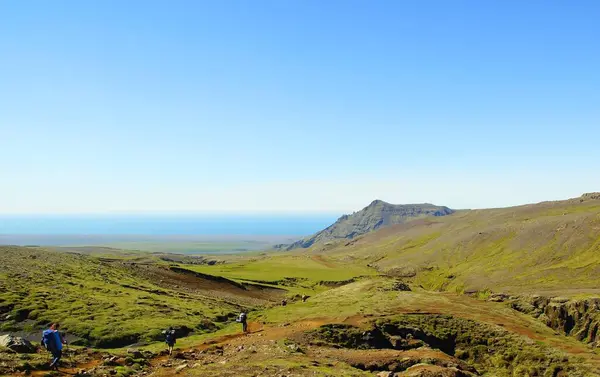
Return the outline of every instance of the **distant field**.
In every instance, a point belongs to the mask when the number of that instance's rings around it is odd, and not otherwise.
[[[274,244],[288,242],[296,237],[290,236],[189,236],[162,236],[132,235],[128,236],[118,235],[0,235],[0,245],[38,246],[67,247],[76,252],[78,248],[88,253],[94,252],[94,247],[98,248],[98,253],[107,253],[103,248],[109,248],[130,251],[138,251],[187,254],[225,254],[267,250],[271,248]]]
[[[143,241],[121,242],[111,243],[104,245],[112,248],[130,250],[138,250],[152,252],[177,253],[186,254],[203,254],[226,253],[234,253],[265,250],[272,247],[272,243],[257,241],[200,241],[195,242],[177,241],[165,241],[161,242]]]

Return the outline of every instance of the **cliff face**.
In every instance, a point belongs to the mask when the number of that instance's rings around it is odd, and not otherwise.
[[[496,294],[491,296],[490,300],[494,301],[505,302],[512,308],[518,311],[532,316],[537,318],[551,328],[565,335],[571,336],[594,347],[600,347],[600,298],[572,299],[557,297],[552,298],[534,295],[532,296],[508,296],[500,294]]]
[[[290,250],[298,248],[307,248],[317,243],[323,243],[337,239],[351,239],[357,236],[365,234],[385,226],[400,224],[411,220],[417,218],[429,216],[445,216],[453,213],[454,211],[447,207],[430,204],[419,204],[397,205],[392,204],[379,200],[375,200],[371,204],[359,211],[350,215],[345,215],[339,218],[335,223],[323,230],[307,238],[297,241],[290,245],[278,245],[279,248]]]

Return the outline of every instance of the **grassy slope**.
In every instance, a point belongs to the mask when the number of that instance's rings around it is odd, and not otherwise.
[[[343,281],[363,276],[375,275],[377,271],[362,264],[339,261],[332,261],[316,256],[293,254],[282,254],[278,253],[268,257],[264,256],[255,257],[223,264],[191,266],[186,267],[192,270],[204,273],[221,276],[240,281],[256,281],[269,282],[275,284],[280,283],[285,279],[299,279],[294,284],[285,287],[293,293],[313,293],[323,291],[326,287],[318,283],[327,282]]]
[[[578,199],[559,202],[549,202],[525,206],[502,209],[463,211],[450,216],[416,221],[407,224],[386,228],[350,242],[342,242],[326,249],[328,256],[341,260],[352,259],[365,265],[369,264],[386,273],[409,276],[416,273],[414,280],[425,287],[440,290],[482,290],[489,289],[516,293],[525,292],[571,295],[586,293],[599,293],[600,277],[600,200],[589,200],[582,202]],[[325,249],[316,247],[312,252],[321,252]]]
[[[0,252],[0,264],[7,267],[0,270],[0,307],[10,302],[35,311],[28,316],[39,322],[57,319],[62,321],[70,332],[84,333],[88,331],[92,338],[106,342],[115,334],[141,334],[156,335],[159,330],[170,324],[196,327],[205,319],[235,309],[231,304],[200,295],[168,289],[131,274],[131,270],[102,262],[96,258],[24,248],[2,248]],[[284,307],[279,306],[249,313],[251,322],[259,321],[275,328],[287,328],[282,323],[293,323],[313,319],[323,319],[327,322],[358,321],[376,317],[392,317],[402,313],[440,313],[483,322],[493,326],[499,325],[510,332],[529,338],[531,353],[542,355],[548,347],[582,359],[580,363],[574,360],[575,364],[600,366],[600,359],[583,344],[574,339],[557,335],[539,321],[514,311],[502,304],[480,301],[461,295],[421,291],[411,292],[394,291],[392,280],[382,277],[371,277],[333,289],[315,289],[316,294],[305,303],[297,302]],[[275,282],[287,278],[303,278],[299,283],[314,287],[319,281],[346,280],[357,276],[373,274],[373,269],[366,267],[367,262],[373,262],[373,256],[366,254],[363,249],[355,249],[352,258],[334,253],[335,260],[323,255],[278,254],[271,258],[260,256],[231,259],[229,264],[210,266],[185,266],[205,273],[218,274],[239,280],[263,280]],[[228,324],[216,333],[184,338],[177,343],[179,347],[190,346],[213,337],[240,331],[238,324]],[[442,237],[438,230],[405,243],[411,248],[420,248]],[[397,242],[399,234],[391,232],[385,236]],[[154,344],[147,348],[158,350],[162,348],[162,344]],[[354,248],[362,240],[344,248]],[[273,363],[272,357],[264,362]],[[386,262],[383,258],[376,263]]]
[[[399,314],[441,314],[474,321],[501,328],[523,339],[541,354],[549,352],[549,350],[570,356],[575,364],[587,365],[596,371],[600,370],[600,355],[592,351],[585,345],[572,338],[558,335],[551,329],[532,317],[517,312],[500,303],[495,303],[478,300],[465,295],[458,295],[451,293],[434,293],[426,291],[403,292],[395,291],[392,287],[393,281],[387,278],[379,277],[353,283],[321,293],[304,303],[299,302],[285,307],[275,307],[256,314],[259,320],[270,324],[291,323],[313,319],[336,318],[338,323],[371,318],[393,318]],[[516,354],[520,349],[515,349]]]
[[[279,283],[280,292],[262,294],[254,288],[247,292],[234,289],[225,292],[222,285],[207,288],[205,283],[193,283],[193,277],[179,281],[167,271],[158,275],[155,266],[168,266],[163,262],[150,256],[141,258],[136,254],[99,254],[112,257],[105,260],[94,255],[82,255],[38,248],[0,247],[0,313],[12,314],[12,320],[0,322],[0,331],[37,331],[51,321],[60,321],[68,332],[90,340],[92,344],[107,347],[160,338],[159,331],[169,326],[183,326],[202,332],[220,317],[237,313],[241,306],[254,308],[276,298],[287,290],[289,295],[306,293],[311,295],[329,289],[326,285],[318,284],[324,281],[339,281],[375,273],[372,268],[343,263],[330,263],[320,258],[292,255],[280,255],[274,258],[263,255],[222,257],[229,263],[213,265],[179,265],[186,269],[213,275],[218,275],[238,281],[255,281],[272,282],[265,287],[271,287]],[[216,327],[227,327],[225,323],[217,322]],[[284,281],[291,278],[299,281]]]
[[[51,321],[60,321],[68,332],[89,338],[95,344],[110,346],[113,338],[123,339],[129,336],[133,340],[147,340],[156,338],[161,330],[170,325],[200,328],[208,320],[213,320],[217,316],[238,311],[237,305],[218,299],[197,294],[166,289],[132,275],[126,269],[104,263],[93,257],[17,247],[0,247],[0,301],[0,308],[10,313],[14,318],[29,312],[24,330],[35,330]],[[14,321],[4,321],[1,328],[6,331],[16,330]]]

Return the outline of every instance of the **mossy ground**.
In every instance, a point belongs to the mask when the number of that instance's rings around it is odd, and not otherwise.
[[[348,261],[353,259],[372,266],[382,273],[410,278],[413,283],[431,290],[462,292],[490,290],[496,292],[519,293],[534,293],[567,296],[600,295],[600,207],[597,200],[569,200],[500,209],[461,211],[449,216],[421,220],[382,229],[349,242],[343,240],[334,245],[318,245],[307,251],[316,253],[325,250],[330,258]]]
[[[340,323],[363,329],[378,321],[419,327],[438,338],[452,336],[455,340],[469,334],[451,356],[499,376],[542,376],[569,369],[573,363],[592,370],[600,368],[600,356],[575,339],[558,335],[539,321],[499,303],[483,301],[500,285],[502,268],[515,266],[520,257],[522,263],[547,260],[541,251],[523,257],[521,250],[538,245],[547,245],[554,258],[551,265],[567,269],[564,274],[549,274],[537,288],[582,269],[582,259],[563,256],[561,249],[569,246],[560,234],[551,234],[529,242],[512,225],[474,235],[479,216],[461,212],[464,224],[432,222],[424,230],[413,224],[402,232],[365,236],[326,255],[314,250],[301,253],[279,253],[223,257],[227,263],[210,265],[187,264],[156,259],[118,256],[114,259],[49,251],[38,248],[0,248],[0,285],[1,328],[6,331],[38,332],[48,322],[58,320],[77,343],[112,348],[111,353],[125,355],[127,344],[143,342],[141,349],[157,352],[163,349],[160,331],[168,326],[177,326],[193,333],[178,340],[177,349],[197,348],[199,344],[214,342],[230,346],[247,344],[233,318],[243,308],[247,309],[253,329],[252,342],[260,341],[266,348],[237,359],[232,355],[211,363],[187,367],[183,375],[219,375],[225,370],[237,376],[268,369],[274,376],[281,372],[303,375],[366,375],[351,359],[368,357],[374,368],[380,367],[377,357],[394,358],[402,354],[376,352],[367,349],[355,350],[366,354],[340,353],[324,346],[309,346],[308,353],[289,353],[280,341],[296,332],[308,331],[323,324]],[[479,292],[479,300],[459,294],[477,284],[482,274],[490,274],[490,279]],[[169,265],[231,280],[220,282],[170,270]],[[413,287],[411,292],[398,290],[398,278],[380,276],[382,272],[394,272]],[[430,322],[408,322],[425,315],[449,315],[457,321],[442,316],[432,328]],[[597,242],[584,237],[576,245],[587,245],[582,253],[591,257]],[[536,280],[519,268],[512,275],[527,277],[517,281],[525,286]],[[586,208],[575,211],[571,216],[592,216]],[[138,373],[129,367],[115,372],[121,375]],[[477,326],[495,329],[480,337]],[[283,295],[290,298],[287,306],[277,305]],[[306,303],[296,299],[301,293],[311,295]],[[162,370],[153,363],[151,371],[159,376]],[[496,357],[483,357],[492,348]],[[233,361],[240,361],[231,368],[222,367]],[[456,236],[471,227],[469,235]],[[506,213],[498,211],[498,217],[505,220]],[[531,223],[519,217],[525,228]],[[250,282],[263,287],[239,285]],[[465,327],[462,321],[479,324]],[[457,239],[447,238],[450,230]],[[278,348],[282,355],[272,354]],[[520,366],[510,366],[517,360]]]
[[[239,309],[237,304],[192,293],[166,289],[153,282],[140,279],[118,265],[104,263],[92,257],[22,248],[1,248],[0,253],[0,262],[4,267],[0,273],[0,307],[4,321],[0,326],[1,331],[38,331],[52,321],[59,321],[65,331],[75,336],[81,344],[88,344],[100,347],[115,347],[142,341],[154,341],[160,338],[160,331],[169,326],[174,326],[200,332],[209,328],[207,320],[217,326],[229,316],[234,316]]]

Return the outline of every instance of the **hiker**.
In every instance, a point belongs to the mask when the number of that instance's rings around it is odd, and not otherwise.
[[[176,342],[176,333],[172,326],[170,327],[165,331],[162,332],[165,334],[165,343],[166,343],[168,347],[168,351],[169,355],[172,355],[172,353],[174,346]]]
[[[286,306],[287,304],[287,300],[285,299],[283,299],[281,303],[282,306]]]
[[[47,330],[43,331],[41,343],[52,355],[52,361],[49,368],[53,369],[58,370],[58,365],[62,356],[62,352],[63,344],[67,344],[66,340],[63,337],[58,330],[60,326],[59,323],[52,323]]]
[[[243,332],[246,333],[248,329],[247,328],[247,313],[244,311],[242,311],[236,320],[236,322],[241,323],[242,325]]]

